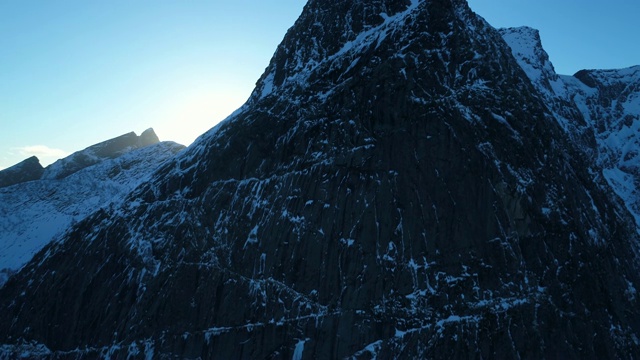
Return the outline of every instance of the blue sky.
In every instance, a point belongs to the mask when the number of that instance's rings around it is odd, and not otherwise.
[[[640,64],[640,47],[638,46],[640,2],[631,0],[609,0],[605,1],[587,0],[469,0],[470,7],[495,27],[510,27],[526,25],[540,30],[543,45],[558,73],[570,75],[582,69],[603,69],[622,68]]]
[[[0,168],[7,167],[31,155],[37,155],[45,165],[64,155],[109,138],[131,131],[140,133],[151,126],[162,139],[188,144],[240,106],[247,98],[285,33],[302,11],[305,0],[233,0],[121,0],[99,1],[73,0],[0,0]],[[625,0],[610,0],[606,2],[567,0],[470,0],[471,7],[496,27],[528,25],[539,29],[546,49],[559,73],[570,74],[582,68],[617,68],[640,64],[640,49],[638,45],[640,2]]]

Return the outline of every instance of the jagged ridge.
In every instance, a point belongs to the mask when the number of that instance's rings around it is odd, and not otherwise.
[[[44,179],[61,179],[89,166],[96,164],[106,159],[111,159],[133,150],[157,143],[160,141],[152,128],[146,130],[139,136],[132,132],[120,136],[91,146],[83,150],[76,152],[65,158],[57,161],[46,168],[42,177]]]

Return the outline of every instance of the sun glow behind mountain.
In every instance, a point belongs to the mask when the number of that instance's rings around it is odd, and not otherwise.
[[[0,2],[0,150],[0,167],[8,167],[26,158],[19,149],[37,146],[71,152],[130,131],[140,132],[152,126],[162,140],[172,140],[186,145],[229,115],[247,99],[269,60],[274,49],[302,10],[306,0],[284,0],[266,3],[243,0],[231,2],[192,1],[186,2],[176,1],[132,2],[116,0],[107,3],[70,0],[63,2]],[[41,158],[44,166],[56,159]]]
[[[229,115],[245,101],[247,92],[240,89],[225,91],[213,88],[192,88],[171,98],[162,106],[157,108],[154,128],[161,138],[187,145],[191,144],[196,138],[214,126]]]

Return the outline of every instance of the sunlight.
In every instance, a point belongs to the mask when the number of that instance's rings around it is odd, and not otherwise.
[[[172,105],[167,108],[165,113],[155,120],[156,124],[153,125],[154,129],[162,141],[173,141],[188,146],[198,137],[213,127],[232,113],[244,103],[248,96],[248,92],[231,91],[227,92],[212,90],[206,91],[197,91],[181,96],[177,99],[173,99]]]

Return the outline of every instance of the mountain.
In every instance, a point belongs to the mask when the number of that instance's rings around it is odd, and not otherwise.
[[[342,1],[310,0],[292,28],[288,31],[245,106],[167,162],[118,203],[104,207],[68,229],[63,236],[43,249],[0,289],[0,350],[5,357],[27,355],[46,358],[358,358],[634,358],[640,356],[638,286],[638,236],[633,216],[602,174],[598,141],[578,103],[554,95],[555,76],[548,92],[535,82],[502,34],[479,17],[461,0],[410,0]]]
[[[61,179],[87,167],[98,163],[106,159],[112,159],[133,150],[160,142],[153,129],[147,129],[139,136],[132,132],[120,136],[89,147],[83,150],[76,152],[65,158],[57,161],[46,168],[43,175],[43,179]]]
[[[5,282],[8,275],[21,268],[41,249],[72,225],[99,209],[121,200],[122,196],[128,193],[148,178],[155,168],[184,148],[184,146],[169,142],[144,142],[134,132],[95,145],[71,155],[43,169],[36,158],[30,158],[17,165],[6,170],[35,168],[40,167],[39,176],[31,181],[18,183],[12,186],[0,188],[0,259],[0,287]],[[59,169],[79,169],[69,175],[63,177]],[[45,176],[58,172],[58,178]],[[81,162],[77,159],[92,159],[89,166],[89,161]],[[157,138],[151,129],[142,134],[152,134]],[[109,148],[113,150],[103,151]]]
[[[589,121],[595,132],[601,155],[599,162],[604,169],[604,176],[621,198],[625,200],[627,207],[634,215],[640,230],[640,65],[629,69],[602,71],[597,70],[577,72],[574,76],[579,82],[569,78],[568,86],[574,93],[573,99]]]
[[[624,201],[628,209],[635,217],[637,226],[640,232],[640,66],[616,70],[582,70],[572,76],[557,75],[543,48],[538,32],[533,29],[525,27],[499,30],[512,49],[513,54],[532,82],[538,89],[569,135],[573,137],[579,147],[595,161],[604,170],[597,176],[603,176],[614,190]],[[583,140],[575,139],[577,134]]]

